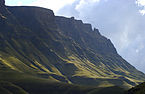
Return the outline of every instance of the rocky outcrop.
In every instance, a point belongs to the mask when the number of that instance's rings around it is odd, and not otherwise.
[[[99,30],[97,29],[92,30],[92,28],[91,24],[88,24],[84,23],[80,20],[76,20],[73,18],[57,17],[56,17],[55,21],[58,27],[63,33],[66,36],[72,37],[78,44],[82,44],[79,46],[85,47],[91,49],[92,49],[96,52],[102,54],[107,54],[112,53],[117,54],[117,52],[115,48],[109,39],[108,39],[100,34]]]
[[[5,5],[5,0],[0,0],[0,7],[6,6]]]
[[[0,17],[2,17],[2,12],[4,11],[5,5],[5,0],[0,0]]]
[[[7,7],[14,16],[15,14],[15,16],[18,20],[20,23],[21,24],[26,27],[30,28],[36,31],[39,31],[43,28],[41,27],[46,27],[50,29],[51,27],[52,29],[57,27],[55,26],[54,21],[54,15],[53,11],[48,9],[36,7],[27,7],[23,6],[25,7]],[[42,28],[39,28],[40,27]]]

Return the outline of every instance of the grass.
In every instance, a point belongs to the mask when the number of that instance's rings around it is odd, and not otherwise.
[[[4,81],[0,81],[0,94],[29,94],[29,93],[25,91],[25,90],[20,87],[9,82]]]
[[[0,72],[0,94],[75,94],[73,93],[80,94],[101,94],[96,92],[101,92],[100,90],[106,89],[102,87],[85,86],[76,85],[59,82],[54,81],[56,80],[49,79],[51,80],[47,79],[41,78],[34,76],[19,72],[15,71],[11,70],[1,71]],[[120,91],[118,91],[118,94],[121,94]],[[112,93],[114,89],[112,87]],[[104,92],[103,94],[105,94]]]
[[[137,84],[136,80],[137,81],[141,81],[145,80],[145,75],[137,70],[122,58],[118,55],[114,47],[111,42],[106,38],[101,35],[97,35],[93,32],[85,31],[92,28],[91,27],[86,29],[84,24],[80,21],[75,20],[71,23],[72,19],[55,17],[52,11],[46,9],[35,7],[7,7],[7,10],[4,11],[4,13],[7,18],[0,25],[0,73],[0,81],[14,89],[19,92],[27,92],[31,94],[39,94],[43,93],[55,94],[61,93],[59,94],[82,94],[102,92],[105,88],[109,92],[111,87],[113,92],[115,88],[111,86],[120,86],[129,87]],[[6,93],[13,93],[13,91],[8,89],[1,85],[0,90]],[[87,86],[77,86],[79,85],[85,85]],[[11,13],[13,15],[6,15]],[[59,83],[61,82],[67,82],[65,83]],[[73,85],[77,83],[78,85]],[[119,88],[118,90],[123,90]]]

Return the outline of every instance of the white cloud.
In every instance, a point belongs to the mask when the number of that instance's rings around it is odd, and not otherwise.
[[[17,6],[22,6],[23,4],[22,0],[21,2],[20,0],[18,3],[17,1]]]
[[[139,5],[137,6],[144,7],[138,11],[143,15],[145,14],[145,0],[136,0],[136,3]]]
[[[143,9],[144,10],[139,10],[139,12],[143,15],[141,16],[145,15],[145,10]]]
[[[77,11],[78,10],[82,8],[84,7],[82,6],[89,6],[87,5],[97,3],[101,0],[80,0],[79,4],[77,5],[76,6]]]
[[[145,6],[145,0],[136,0],[136,2],[138,5]]]
[[[55,12],[59,10],[61,8],[68,4],[70,4],[74,2],[76,0],[37,0],[30,4],[32,6],[38,6],[47,8],[51,9]]]

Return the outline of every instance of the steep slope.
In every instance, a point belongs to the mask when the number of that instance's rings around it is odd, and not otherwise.
[[[38,55],[39,53],[33,49],[30,53],[27,53],[27,55],[34,53],[39,56],[30,56],[30,58],[38,59],[38,57],[40,57],[38,61],[43,65],[46,63],[46,67],[50,66],[48,70],[56,73],[55,71],[51,71],[51,66],[52,66],[57,69],[60,73],[58,75],[62,74],[63,75],[73,83],[78,84],[89,85],[98,85],[104,83],[110,85],[132,85],[130,86],[136,85],[135,80],[133,82],[133,79],[140,80],[144,80],[144,74],[138,71],[121,57],[117,54],[116,50],[110,40],[101,35],[97,29],[92,30],[92,28],[90,24],[85,24],[81,21],[80,20],[76,20],[73,18],[55,17],[52,11],[46,9],[34,7],[8,7],[9,11],[18,19],[21,25],[31,30],[32,31],[29,35],[30,39],[28,39],[35,48],[39,51],[46,57],[47,61],[47,62]],[[33,36],[35,31],[36,36],[32,37],[32,34]],[[100,83],[100,79],[101,81],[103,83]],[[89,84],[88,80],[90,80]]]
[[[109,39],[101,35],[97,29],[92,30],[91,24],[84,24],[81,20],[76,20],[72,17],[73,18],[58,17],[54,15],[53,11],[47,9],[36,7],[5,7],[4,3],[5,2],[1,1],[0,7],[0,76],[0,80],[5,81],[9,81],[14,83],[16,78],[15,76],[23,75],[27,79],[33,78],[42,79],[60,82],[66,82],[66,83],[83,85],[101,87],[119,86],[128,88],[136,85],[141,82],[145,80],[145,75],[141,72],[137,70],[120,56],[118,54],[115,48]]]

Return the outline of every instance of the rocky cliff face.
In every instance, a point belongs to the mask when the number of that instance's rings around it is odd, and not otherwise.
[[[5,5],[5,0],[1,0],[0,3],[0,7],[6,6]]]
[[[91,24],[88,24],[84,23],[80,20],[76,20],[73,18],[57,17],[56,18],[56,23],[58,27],[64,35],[72,38],[76,42],[82,46],[82,48],[86,48],[91,49],[95,52],[101,54],[108,54],[110,53],[117,54],[117,52],[115,48],[109,39],[108,39],[100,34],[98,30],[94,29],[93,31],[92,28]]]
[[[14,71],[18,73],[22,73],[36,77],[39,77],[45,79],[50,79],[54,81],[57,81],[82,85],[101,86],[99,87],[113,86],[115,85],[125,87],[130,87],[135,85],[145,80],[145,75],[141,72],[137,70],[120,56],[113,45],[110,40],[100,34],[98,29],[93,30],[91,25],[84,23],[80,20],[77,20],[73,18],[68,18],[55,16],[51,10],[37,7],[6,7],[2,5],[0,6],[4,8],[3,12],[0,12],[3,16],[1,16],[0,23],[0,69],[1,67],[0,74],[4,70],[9,70]],[[0,77],[1,80],[6,80],[5,74],[8,72],[6,71]]]
[[[4,10],[5,6],[5,2],[6,1],[2,0],[0,2],[0,19],[3,20],[1,19],[5,17],[2,15],[2,14]]]

